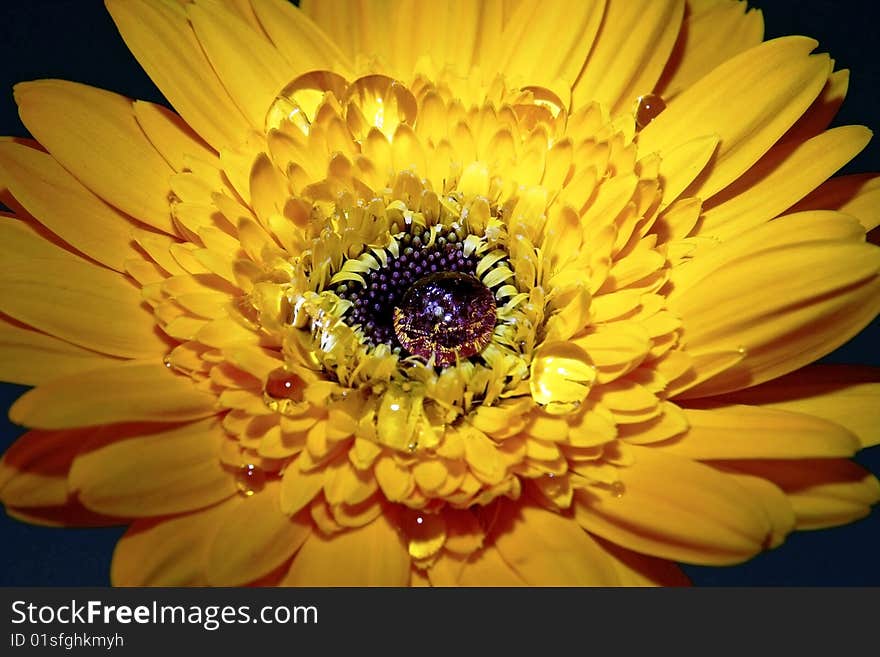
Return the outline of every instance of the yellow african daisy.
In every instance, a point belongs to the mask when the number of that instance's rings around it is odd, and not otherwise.
[[[0,377],[35,387],[11,406],[11,419],[32,429],[8,450],[0,467],[0,497],[11,515],[36,522],[131,522],[115,551],[111,578],[118,585],[635,585],[684,583],[677,563],[731,565],[780,544],[791,530],[835,526],[862,517],[880,497],[877,479],[847,458],[880,440],[880,385],[871,369],[809,365],[859,332],[880,310],[880,251],[864,237],[880,220],[880,183],[871,176],[828,178],[865,146],[871,133],[860,125],[826,129],[846,91],[847,76],[805,36],[764,41],[761,13],[727,0],[340,2],[265,0],[107,0],[107,6],[129,48],[177,112],[72,82],[43,79],[14,89],[22,120],[37,141],[0,141],[0,182],[14,198],[14,214],[0,220]]]

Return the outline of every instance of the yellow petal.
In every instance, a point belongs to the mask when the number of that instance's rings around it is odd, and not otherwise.
[[[378,483],[386,497],[389,501],[396,502],[405,500],[410,495],[414,488],[414,480],[410,471],[397,463],[388,455],[377,460],[375,467],[375,475]]]
[[[757,384],[792,371],[828,353],[860,331],[880,310],[880,251],[870,245],[826,240],[785,246],[741,258],[721,267],[675,299],[672,309],[683,317],[685,342],[692,351],[720,351],[742,348],[746,355],[740,364],[688,391],[685,396],[716,394]]]
[[[244,584],[266,574],[288,560],[308,538],[312,531],[312,524],[306,510],[292,517],[281,511],[279,504],[279,482],[270,482],[260,491],[249,497],[238,496],[228,505],[211,542],[207,557],[205,571],[208,582],[215,586],[235,586]]]
[[[178,112],[215,150],[239,144],[249,127],[247,121],[220,82],[187,20],[185,11],[175,3],[157,3],[144,0],[106,0],[107,7],[126,44],[141,65]]]
[[[48,380],[99,367],[112,361],[104,356],[75,346],[47,335],[13,325],[4,321],[0,321],[0,377],[4,381],[26,385],[36,385]]]
[[[0,181],[26,210],[41,223],[76,249],[99,262],[120,272],[124,271],[125,259],[140,255],[133,247],[132,237],[135,232],[139,232],[126,216],[110,207],[85,187],[46,153],[11,142],[0,143]]]
[[[708,404],[706,409],[682,409],[690,427],[684,434],[667,442],[653,446],[667,453],[700,460],[754,458],[768,459],[819,458],[850,456],[860,448],[855,436],[838,424],[800,413],[740,405],[719,406]]]
[[[350,61],[335,42],[331,39],[304,13],[284,0],[268,0],[253,3],[254,12],[276,48],[292,67],[290,78],[293,79],[297,74],[313,70],[331,70],[349,78]]]
[[[600,25],[605,7],[605,0],[587,0],[565,6],[565,11],[552,10],[542,3],[534,2],[522,2],[513,12],[498,41],[500,45],[489,57],[489,61],[481,62],[489,72],[497,70],[511,79],[551,88],[558,79],[570,86],[582,69]],[[553,43],[554,47],[548,50],[547,43]]]
[[[659,172],[662,183],[662,198],[660,209],[665,208],[678,198],[681,194],[697,177],[701,173],[716,151],[720,138],[716,135],[710,135],[695,138],[671,149],[661,160]]]
[[[799,143],[811,138],[826,130],[840,109],[847,92],[849,83],[849,70],[841,70],[830,73],[822,90],[813,103],[781,139],[781,143],[788,142]]]
[[[209,547],[229,508],[238,502],[234,497],[219,504],[189,514],[158,520],[140,520],[133,523],[116,545],[111,565],[111,581],[114,586],[206,586],[205,569]]]
[[[870,174],[858,174],[832,178],[820,186],[813,192],[792,208],[792,212],[809,210],[832,209],[856,218],[867,232],[880,225],[880,177]]]
[[[838,365],[813,365],[763,384],[717,398],[720,402],[751,404],[766,408],[801,413],[824,419],[848,430],[858,437],[861,447],[869,447],[880,443],[880,370],[874,368]]]
[[[0,305],[5,313],[40,330],[78,345],[104,353],[127,357],[149,357],[164,353],[168,346],[155,330],[151,316],[143,306],[138,289],[121,275],[85,261],[39,237],[21,222],[3,219],[0,223],[0,242],[3,246],[4,257],[0,267]]]
[[[156,149],[175,171],[182,172],[194,159],[217,164],[217,157],[213,150],[176,114],[162,106],[144,101],[134,101],[133,106],[136,120],[147,137]]]
[[[774,217],[795,203],[823,182],[864,148],[871,137],[871,132],[862,126],[846,126],[830,130],[799,144],[784,144],[773,148],[741,178],[706,203],[697,235],[709,235],[723,240],[742,233],[755,226]]]
[[[685,4],[683,0],[609,0],[597,39],[581,74],[573,88],[573,105],[577,107],[589,102],[600,102],[614,114],[628,110],[638,96],[650,93],[661,74],[678,35]]]
[[[290,69],[273,45],[234,14],[214,3],[201,2],[186,5],[187,12],[197,37],[207,57],[232,99],[254,128],[261,130],[265,127],[266,114],[279,91],[291,80],[285,72]]]
[[[687,194],[706,199],[734,180],[760,158],[784,133],[806,109],[822,89],[829,71],[828,55],[807,56],[817,43],[804,37],[783,37],[757,46],[727,61],[670,101],[666,109],[638,134],[639,157],[655,152],[664,155],[681,142],[681,135],[700,135],[717,134],[720,138],[720,145],[710,166],[690,188]]]
[[[463,429],[461,433],[468,432],[464,437],[465,451],[465,458],[475,476],[487,483],[493,485],[502,482],[507,474],[505,465],[499,453],[497,445],[482,433],[475,429],[467,430]]]
[[[743,561],[761,550],[771,529],[770,523],[760,506],[748,491],[708,466],[662,453],[652,448],[632,446],[636,460],[632,466],[618,469],[622,488],[607,491],[595,486],[575,493],[575,519],[588,531],[629,549],[658,557],[691,563],[721,565]]]
[[[385,515],[381,515],[377,519],[363,527],[328,536],[313,532],[295,557],[282,585],[291,586],[406,586],[410,578],[410,558],[399,534]]]
[[[685,19],[677,42],[655,91],[667,98],[671,98],[692,85],[719,65],[738,54],[761,43],[763,36],[763,21],[760,9],[747,9],[746,2],[718,2],[703,11],[696,11],[690,6],[690,15]]]
[[[661,586],[668,587],[673,586],[678,587],[689,586],[690,582],[679,566],[670,561],[649,556],[632,551],[605,540],[596,538],[596,542],[604,549],[616,572],[622,586],[636,587]]]
[[[339,44],[342,49],[353,61],[358,54],[378,57],[387,62],[391,61],[391,50],[393,41],[390,17],[395,14],[394,7],[388,0],[357,0],[350,5],[342,6],[332,2],[303,0],[300,5],[304,13],[312,19],[328,36],[332,42]],[[351,20],[354,15],[358,20]]]
[[[793,503],[782,489],[773,483],[761,477],[737,473],[724,469],[723,463],[710,463],[725,471],[725,475],[753,494],[753,499],[761,505],[766,516],[770,523],[771,528],[766,547],[775,548],[782,544],[787,536],[795,529],[797,521]]]
[[[173,373],[160,363],[132,361],[87,371],[54,380],[30,391],[17,400],[10,410],[10,418],[17,423],[40,428],[63,428],[129,421],[173,422],[202,418],[216,413],[214,395],[196,389],[191,380]]]
[[[69,492],[67,478],[70,467],[83,442],[88,438],[91,430],[76,429],[55,432],[31,431],[21,436],[6,450],[0,463],[0,499],[5,506],[22,508],[62,506],[68,502]]]
[[[873,505],[880,501],[880,483],[871,473],[849,460],[839,459],[818,459],[812,460],[768,461],[754,460],[723,463],[725,468],[764,478],[774,483],[786,493],[796,516],[796,528],[801,529],[818,529],[849,523],[867,515]]]
[[[427,572],[432,585],[437,587],[460,586],[497,587],[521,587],[525,585],[525,581],[502,557],[497,549],[493,546],[488,546],[466,559],[444,553]]]
[[[132,517],[154,516],[184,512],[214,504],[232,495],[236,489],[233,477],[221,466],[219,458],[221,444],[227,437],[216,420],[210,419],[155,433],[146,433],[113,441],[108,444],[81,452],[74,461],[69,480],[71,489],[78,491],[79,499],[89,508],[105,514]]]
[[[613,586],[618,584],[618,579],[611,560],[602,548],[571,519],[541,508],[502,500],[500,513],[493,531],[495,535],[494,545],[502,557],[528,585],[543,586]]]
[[[136,121],[131,101],[125,97],[81,84],[57,80],[43,80],[19,84],[14,89],[23,123],[60,164],[100,197],[138,220],[168,233],[174,233],[168,201],[170,190],[169,178],[173,170],[151,144]]]

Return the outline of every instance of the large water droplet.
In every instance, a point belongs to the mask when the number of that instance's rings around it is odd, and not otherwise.
[[[666,108],[666,103],[659,95],[653,94],[647,94],[637,98],[634,109],[634,113],[637,129],[643,129]]]
[[[286,120],[304,134],[308,134],[317,109],[327,92],[331,92],[339,99],[347,86],[345,79],[337,74],[327,71],[313,71],[296,78],[281,90],[266,115],[266,130],[281,128]]]
[[[473,276],[456,272],[444,272],[426,276],[418,280],[409,288],[398,306],[394,307],[394,331],[401,345],[408,351],[427,360],[433,356],[437,366],[446,367],[478,353],[490,342],[496,322],[496,305],[493,292]]]
[[[254,464],[246,464],[240,466],[239,470],[236,474],[236,486],[240,494],[246,497],[250,497],[262,490],[265,484],[265,473]]]
[[[616,498],[620,498],[624,495],[625,491],[625,484],[620,481],[616,481],[611,483],[609,487],[612,495]]]

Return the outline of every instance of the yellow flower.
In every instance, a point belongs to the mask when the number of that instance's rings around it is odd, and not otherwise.
[[[20,84],[15,91],[22,119],[39,143],[0,142],[0,181],[14,198],[16,215],[0,222],[3,380],[37,386],[12,405],[10,418],[32,429],[3,456],[0,495],[9,512],[23,519],[83,524],[123,519],[132,524],[113,555],[112,579],[120,585],[637,585],[683,583],[677,562],[726,566],[780,544],[791,530],[839,525],[863,516],[880,497],[877,480],[847,458],[880,440],[877,374],[867,369],[809,365],[863,329],[880,311],[880,253],[864,236],[880,219],[876,178],[828,178],[865,146],[871,133],[858,125],[825,129],[846,91],[847,77],[804,36],[763,41],[761,13],[726,0],[461,3],[302,2],[302,11],[280,0],[107,0],[108,8],[128,46],[178,113],[79,84],[54,80]]]

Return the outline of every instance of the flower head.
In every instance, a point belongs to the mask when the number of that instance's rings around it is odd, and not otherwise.
[[[177,112],[78,84],[53,80],[20,84],[15,92],[23,121],[39,143],[0,143],[0,179],[12,196],[15,215],[1,222],[0,324],[14,357],[0,369],[5,379],[38,386],[12,405],[12,420],[32,428],[4,457],[0,477],[2,502],[19,517],[77,522],[131,521],[113,559],[116,584],[435,584],[672,584],[684,581],[674,562],[725,566],[779,545],[791,530],[845,523],[864,515],[880,495],[877,479],[846,459],[877,440],[877,374],[868,370],[809,365],[860,331],[880,310],[880,251],[864,239],[877,222],[875,178],[830,176],[865,146],[871,133],[859,126],[825,129],[845,92],[847,77],[804,36],[762,41],[762,16],[739,2],[617,1],[586,3],[402,3],[398,5],[303,2],[301,10],[280,0],[218,1],[107,0],[122,37]]]

